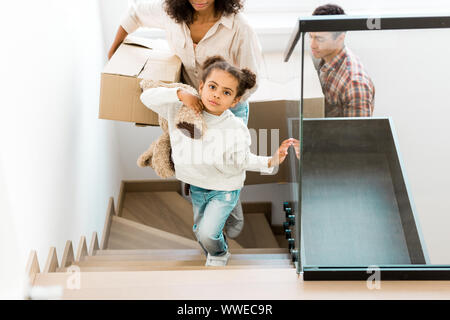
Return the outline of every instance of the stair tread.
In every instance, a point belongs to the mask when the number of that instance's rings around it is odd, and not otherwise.
[[[200,260],[205,258],[204,254],[200,252],[195,251],[190,253],[181,253],[175,254],[171,253],[157,254],[135,255],[105,255],[91,256],[85,257],[83,261],[135,261],[158,260]],[[290,255],[286,253],[263,254],[259,253],[234,253],[234,251],[231,251],[233,260],[255,260],[286,259],[290,259]]]
[[[74,276],[68,273],[37,273],[33,285],[42,287],[55,286],[60,286],[64,288],[62,299],[154,299],[209,300],[213,299],[226,300],[261,300],[284,299],[311,299],[316,300],[333,299],[450,299],[450,292],[448,288],[448,281],[384,281],[380,290],[367,290],[367,285],[365,281],[316,281],[304,282],[294,268],[275,268],[233,269],[229,267],[221,268],[206,268],[191,270],[96,272],[81,272],[80,277],[80,288],[76,290],[67,289],[68,280]]]
[[[121,218],[154,228],[195,241],[197,241],[192,229],[193,223],[193,212],[191,203],[176,192],[169,192],[162,191],[160,192],[129,192],[125,194],[124,205],[121,212]],[[230,248],[241,248],[241,245],[230,238],[229,243]]]
[[[195,241],[195,236],[192,230],[193,218],[192,204],[176,192],[165,192],[126,192],[122,210],[120,216],[127,219],[168,232],[182,236]]]
[[[244,222],[244,227],[241,233],[235,240],[242,246],[246,248],[278,248],[279,246],[278,242],[275,237],[264,213],[253,213],[245,215]]]
[[[113,261],[89,260],[85,260],[79,261],[73,264],[74,265],[89,267],[99,267],[128,266],[195,266],[199,265],[200,266],[205,264],[206,258],[202,256],[200,259],[190,260],[117,260]],[[275,259],[233,259],[233,255],[228,261],[228,265],[281,265],[292,264],[291,260],[287,258]]]
[[[229,270],[240,269],[277,269],[294,268],[293,264],[257,264],[229,265],[222,267],[210,267],[205,266],[204,260],[202,264],[192,265],[163,265],[165,266],[157,265],[148,265],[114,266],[79,266],[79,272],[120,272],[143,271],[173,271],[180,270],[178,271],[195,270],[210,270],[217,269],[224,270],[231,269]],[[64,273],[70,269],[66,268],[60,268],[55,272]]]
[[[93,253],[97,256],[104,255],[135,255],[170,254],[168,255],[177,254],[200,254],[203,252],[202,249],[139,249],[121,250],[108,249],[104,250],[97,250]],[[285,248],[243,248],[241,249],[235,249],[231,250],[231,254],[236,254],[245,253],[249,254],[264,253],[270,254],[283,253],[289,253],[289,250]]]
[[[194,249],[198,248],[198,243],[193,240],[174,234],[119,217],[115,216],[112,218],[110,234],[108,242],[108,249],[149,249],[158,248],[173,249],[171,248],[185,249],[189,248]]]
[[[284,234],[282,235],[275,235],[275,237],[280,247],[282,247],[287,248],[288,246],[288,241],[285,236]]]

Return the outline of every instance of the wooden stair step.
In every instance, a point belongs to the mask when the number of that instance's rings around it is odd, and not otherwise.
[[[95,267],[134,266],[195,266],[199,265],[201,266],[205,264],[206,258],[201,256],[200,259],[184,260],[117,260],[113,261],[91,260],[85,260],[79,261],[73,264],[82,267]],[[228,261],[228,265],[283,265],[292,264],[291,260],[286,258],[282,259],[252,259],[248,260],[238,259],[234,259],[233,254]]]
[[[201,260],[205,258],[204,254],[200,252],[193,252],[189,253],[184,253],[174,254],[169,253],[157,254],[135,255],[109,255],[89,256],[85,257],[82,261],[134,261],[167,260]],[[265,254],[237,253],[232,252],[232,260],[271,260],[290,259],[291,257],[288,253],[269,254]]]
[[[254,213],[250,214],[246,214],[244,219],[244,227],[240,235],[235,239],[242,247],[247,248],[279,248],[279,244],[274,235],[265,215],[266,214],[260,213]]]
[[[76,262],[71,267],[59,268],[55,272],[67,272],[71,268],[77,266],[82,272],[97,271],[95,272],[106,271],[136,271],[159,270],[175,270],[187,268],[192,268],[205,267],[206,258],[204,256],[197,259],[183,260],[105,260],[92,260],[88,259]],[[232,255],[226,267],[243,267],[248,268],[255,267],[255,268],[267,266],[268,267],[294,267],[292,261],[285,257],[281,258],[257,259],[241,259]]]
[[[169,255],[186,254],[202,254],[203,250],[201,249],[143,249],[121,250],[116,250],[109,249],[105,250],[100,250],[94,251],[94,255],[98,256],[109,255],[142,255],[165,254]],[[244,248],[238,249],[230,250],[232,254],[276,254],[289,253],[289,250],[285,248]]]
[[[158,265],[152,266],[144,266],[140,265],[130,266],[83,266],[79,267],[80,272],[124,272],[137,271],[141,272],[148,271],[175,271],[198,270],[204,270],[223,269],[221,270],[234,269],[285,269],[287,268],[292,269],[295,267],[291,264],[261,264],[233,265],[229,265],[222,267],[205,267],[205,260],[202,264],[192,265],[176,265],[168,266],[166,265],[162,266]],[[69,268],[60,268],[55,272],[63,273],[67,272]]]
[[[448,281],[383,281],[380,290],[367,290],[367,281],[314,281],[304,282],[301,277],[294,268],[255,268],[250,270],[245,268],[233,269],[229,267],[219,268],[207,267],[207,270],[158,271],[122,272],[80,272],[80,288],[75,290],[66,287],[73,275],[69,273],[37,273],[34,278],[33,285],[43,287],[59,286],[63,288],[63,299],[82,299],[86,300],[117,299],[154,299],[209,300],[213,299],[226,300],[255,300],[290,299],[314,300],[335,299],[381,299],[385,300],[396,299],[429,299],[446,300],[450,299],[450,293]]]
[[[181,236],[192,240],[196,240],[192,230],[193,222],[193,215],[192,204],[175,191],[167,192],[127,192],[124,198],[123,207],[119,215],[124,218],[155,228]]]
[[[84,299],[88,300],[103,299],[169,299],[179,297],[190,297],[196,299],[200,296],[205,297],[217,297],[221,295],[226,295],[234,291],[234,298],[247,296],[250,300],[264,292],[267,297],[289,297],[282,291],[288,286],[292,295],[292,289],[298,288],[298,277],[294,268],[277,268],[239,269],[212,267],[202,269],[161,271],[84,272],[80,272],[80,286],[75,290],[66,287],[73,275],[68,273],[52,273],[47,275],[37,274],[33,286],[47,287],[60,286],[64,289],[62,299]],[[205,291],[210,291],[214,288],[208,295]],[[219,287],[220,295],[216,292]]]
[[[227,239],[228,245],[230,250],[241,249],[243,248],[238,242],[233,239]]]
[[[191,203],[176,192],[172,191],[162,192],[127,192],[124,197],[123,206],[119,217],[132,221],[189,239],[197,241],[192,229],[193,223],[193,212]],[[241,245],[230,238],[228,242],[230,249],[241,248]]]
[[[285,236],[284,234],[282,235],[275,235],[275,237],[278,243],[281,248],[287,248],[288,246],[288,241]]]
[[[125,219],[117,216],[112,216],[111,228],[107,246],[108,249],[157,249],[161,248],[170,249],[189,249],[187,248],[195,249],[199,247],[199,245],[196,241],[167,232]]]

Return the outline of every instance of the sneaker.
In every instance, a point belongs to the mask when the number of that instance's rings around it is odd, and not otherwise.
[[[228,260],[231,255],[232,254],[227,251],[224,255],[218,256],[211,256],[208,252],[208,254],[205,266],[226,266]]]
[[[233,239],[239,236],[239,235],[243,229],[244,225],[244,217],[240,200],[239,199],[236,205],[231,212],[225,224],[224,229],[226,234],[229,238]]]

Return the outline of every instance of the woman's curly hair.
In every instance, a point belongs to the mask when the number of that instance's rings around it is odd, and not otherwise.
[[[168,15],[178,23],[184,22],[187,24],[192,24],[194,21],[194,16],[195,10],[192,6],[188,0],[164,0],[164,8]],[[215,8],[215,12],[227,16],[234,13],[238,13],[243,7],[243,0],[215,0],[214,3]]]

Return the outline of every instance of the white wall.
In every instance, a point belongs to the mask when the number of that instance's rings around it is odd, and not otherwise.
[[[1,221],[2,226],[9,226],[9,233],[0,233],[0,243],[8,244],[8,248],[1,247],[1,268],[10,269],[15,264],[17,277],[24,270],[30,250],[37,250],[41,270],[44,266],[49,248],[55,246],[60,260],[66,240],[72,240],[76,250],[80,236],[85,235],[90,242],[92,232],[96,231],[101,237],[109,196],[117,197],[122,172],[115,126],[113,122],[98,119],[98,103],[101,71],[106,57],[102,35],[98,3],[93,1],[48,1],[9,2],[0,4],[2,30],[7,30],[3,36],[0,62],[2,73],[0,103],[1,107],[0,166],[1,186],[7,190],[2,192]],[[12,278],[13,274],[0,272],[0,283]],[[7,290],[1,285],[0,290]]]
[[[153,170],[148,168],[140,168],[136,165],[136,161],[140,154],[146,150],[152,141],[163,132],[159,127],[136,127],[133,123],[123,122],[115,122],[115,127],[117,131],[117,141],[120,147],[120,154],[119,152],[120,161],[123,166],[123,179],[127,179],[131,180],[138,179],[157,179],[159,178]],[[100,13],[102,25],[103,43],[105,52],[108,52],[117,31],[121,18],[126,10],[130,1],[126,0],[99,0]],[[159,36],[164,36],[164,32],[159,32]]]

